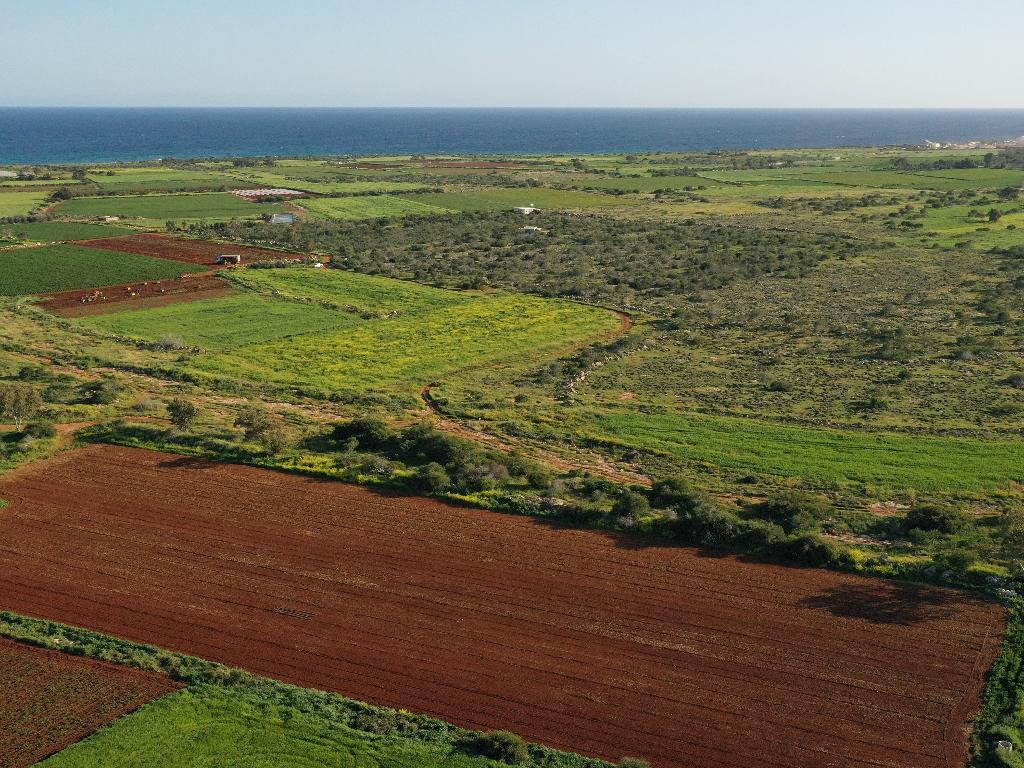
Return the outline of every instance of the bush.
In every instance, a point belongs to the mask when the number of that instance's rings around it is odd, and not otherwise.
[[[463,742],[462,746],[480,755],[512,765],[519,765],[529,761],[529,753],[527,745],[523,739],[517,735],[506,731],[497,731],[487,734],[476,734],[468,736]]]
[[[904,519],[902,527],[907,532],[916,530],[928,532],[933,531],[945,534],[953,534],[961,531],[968,526],[969,520],[968,516],[961,511],[948,506],[927,504],[915,507],[909,511]]]
[[[613,517],[624,518],[634,521],[650,513],[650,504],[646,496],[640,493],[628,490],[624,490],[615,502],[611,510]]]
[[[52,438],[56,436],[58,431],[53,422],[40,420],[32,423],[27,426],[25,430],[26,434],[34,438],[43,439]]]
[[[436,494],[446,492],[451,486],[451,479],[443,466],[435,462],[431,462],[418,468],[412,480],[412,484],[415,489],[423,493]]]
[[[641,759],[629,757],[624,757],[619,764],[619,768],[650,768],[650,764],[646,761]]]
[[[821,520],[825,519],[831,511],[831,507],[826,499],[820,496],[794,491],[784,491],[774,495],[754,508],[755,513],[760,517],[780,526],[788,533],[817,530]]]
[[[191,402],[181,398],[177,398],[168,403],[167,407],[168,415],[173,425],[178,429],[185,431],[189,430],[193,426],[195,421],[198,416],[198,408]]]
[[[651,505],[657,508],[672,508],[682,512],[689,512],[701,505],[708,503],[707,497],[692,487],[687,479],[680,477],[673,477],[660,480],[654,483],[650,495]]]

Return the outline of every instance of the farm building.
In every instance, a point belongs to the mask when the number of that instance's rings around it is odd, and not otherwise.
[[[296,220],[295,214],[289,213],[277,213],[272,215],[267,219],[270,224],[294,224]]]
[[[515,211],[524,215],[529,215],[533,213],[538,211],[539,209],[531,205],[532,206],[523,206],[514,208]]]
[[[221,265],[236,265],[241,263],[241,256],[236,254],[225,254],[223,255],[219,255],[216,260],[216,264]]]

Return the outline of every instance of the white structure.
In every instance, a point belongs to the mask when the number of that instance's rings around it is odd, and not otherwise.
[[[295,214],[289,213],[276,213],[271,215],[268,221],[271,224],[294,224],[296,220]]]
[[[533,213],[538,211],[539,209],[531,205],[527,206],[517,207],[513,210],[524,215],[529,215]]]
[[[244,198],[255,198],[275,196],[299,196],[305,194],[301,191],[283,188],[262,188],[258,189],[233,190],[234,195]]]

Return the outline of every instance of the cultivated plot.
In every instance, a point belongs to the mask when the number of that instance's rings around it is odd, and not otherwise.
[[[544,523],[269,471],[128,448],[90,447],[32,466],[0,480],[0,496],[10,502],[0,519],[0,603],[12,610],[76,624],[232,664],[302,685],[332,689],[370,702],[422,711],[475,729],[509,728],[541,742],[610,759],[635,754],[665,768],[736,767],[952,768],[966,761],[966,725],[978,706],[983,673],[996,655],[1004,619],[1001,607],[965,593],[822,571],[758,564],[580,530],[549,530]]]
[[[32,765],[37,761],[79,740],[100,727],[154,699],[180,687],[165,676],[27,646],[5,639],[0,639],[0,768],[19,768]]]

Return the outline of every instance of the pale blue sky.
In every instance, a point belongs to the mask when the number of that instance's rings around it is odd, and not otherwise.
[[[0,105],[379,106],[938,107],[1024,107],[1017,80],[1024,66],[1024,47],[1019,40],[1024,0],[992,0],[976,4],[958,0],[531,0],[492,2],[481,0],[129,0],[0,0]]]

